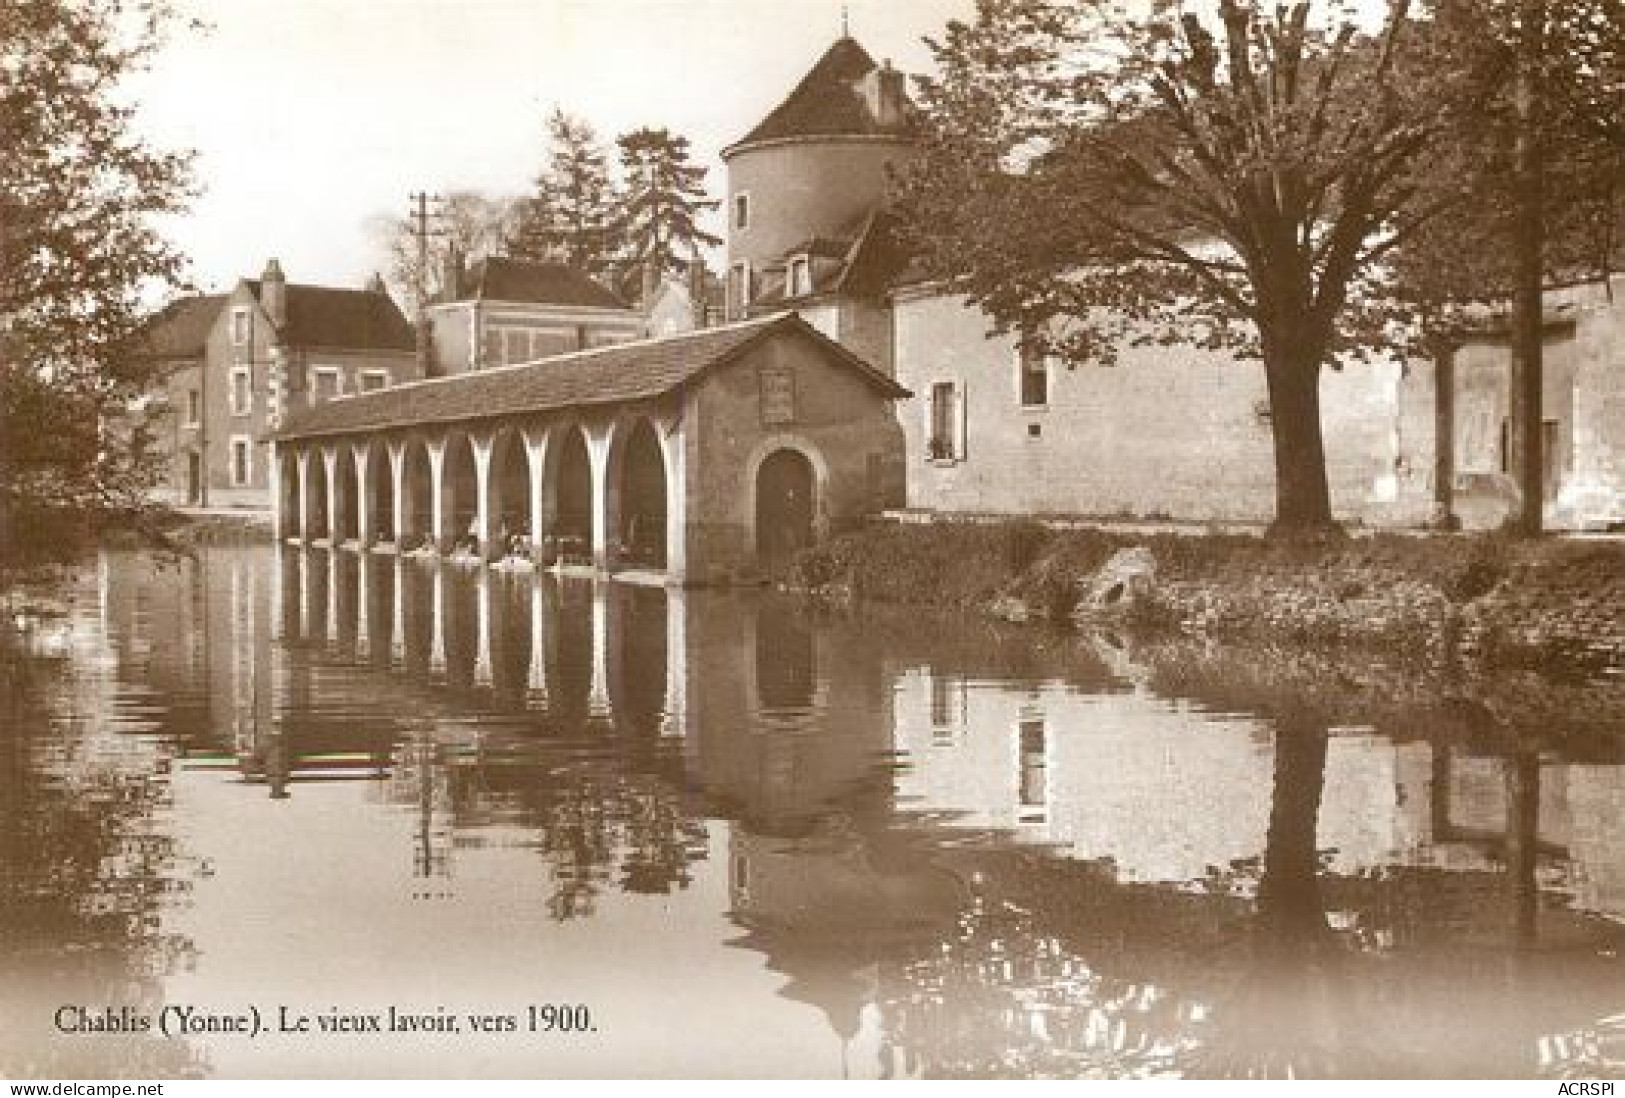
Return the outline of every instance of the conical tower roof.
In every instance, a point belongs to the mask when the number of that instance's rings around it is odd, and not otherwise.
[[[723,151],[725,156],[744,146],[782,139],[825,136],[903,136],[913,132],[906,109],[900,119],[886,120],[877,116],[863,90],[863,80],[879,67],[865,49],[854,38],[844,36],[835,41],[789,95],[742,139]]]

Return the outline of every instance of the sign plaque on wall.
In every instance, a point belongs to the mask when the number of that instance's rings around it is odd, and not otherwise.
[[[779,425],[793,423],[795,419],[795,387],[793,370],[781,367],[765,368],[760,373],[760,395],[761,417],[764,425]]]

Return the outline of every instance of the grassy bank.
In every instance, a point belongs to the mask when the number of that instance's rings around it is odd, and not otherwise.
[[[1112,607],[1109,616],[1135,625],[1170,628],[1207,635],[1322,647],[1363,647],[1430,663],[1464,660],[1478,665],[1556,669],[1625,667],[1625,543],[1547,539],[1525,543],[1492,535],[1370,536],[1312,544],[1281,542],[1243,535],[1132,534],[1094,528],[1055,530],[1030,521],[999,524],[883,525],[833,539],[798,556],[784,579],[789,587],[826,597],[969,610],[1013,618],[1070,622],[1077,612],[1097,613],[1087,594],[1099,571],[1119,550],[1143,548],[1154,560],[1154,573],[1136,596]]]

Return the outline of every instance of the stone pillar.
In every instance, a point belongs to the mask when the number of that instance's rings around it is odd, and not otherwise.
[[[369,465],[370,447],[366,441],[356,441],[351,443],[352,464],[355,472],[356,492],[357,538],[358,548],[363,551],[370,549],[376,539],[377,533],[373,528],[373,514],[375,507]]]
[[[443,496],[444,466],[446,450],[446,440],[444,436],[426,440],[431,480],[430,492],[431,508],[431,537],[436,551],[445,552],[450,545]]]
[[[435,564],[431,581],[431,644],[429,656],[429,669],[432,674],[444,675],[446,669],[445,631],[447,626],[446,617],[446,597],[444,576],[441,565]]]
[[[608,683],[609,617],[608,599],[609,595],[608,584],[594,580],[592,589],[590,642],[591,646],[591,664],[588,707],[591,715],[608,715],[611,710]]]
[[[287,535],[287,517],[284,511],[283,491],[281,471],[281,451],[278,443],[273,439],[268,445],[268,462],[267,473],[268,487],[272,503],[273,533],[274,541],[280,543]]]
[[[669,583],[680,584],[687,580],[687,493],[684,420],[680,419],[673,423],[657,420],[655,425],[662,452],[666,482],[667,521],[665,534],[666,556],[666,571]]]
[[[299,446],[296,456],[297,476],[298,536],[301,546],[308,546],[312,535],[310,517],[311,495],[309,481],[310,450],[308,446]]]
[[[339,541],[339,528],[338,505],[340,490],[337,481],[337,465],[338,451],[336,445],[322,444],[321,455],[326,473],[326,491],[327,499],[326,530],[318,533],[325,535],[331,547],[337,548]]]
[[[391,439],[386,441],[386,452],[390,469],[392,504],[391,512],[393,528],[389,533],[399,552],[402,548],[406,532],[411,529],[406,513],[407,495],[405,488],[405,460],[406,444],[404,440]]]
[[[405,614],[404,610],[406,575],[406,564],[402,556],[397,555],[394,562],[391,616],[391,664],[398,667],[405,665]]]
[[[355,653],[358,660],[365,662],[370,658],[371,649],[370,592],[372,580],[371,572],[372,558],[368,553],[360,552],[357,558],[357,596]]]
[[[688,667],[686,616],[686,594],[682,589],[673,587],[667,591],[667,653],[666,666],[667,676],[663,720],[661,728],[661,736],[684,738],[688,737],[686,694]]]
[[[547,618],[546,578],[538,574],[531,586],[530,610],[531,614],[531,642],[530,646],[531,656],[527,682],[530,693],[543,700],[547,697],[546,646]]]
[[[614,425],[606,423],[598,426],[587,426],[584,432],[587,446],[591,476],[591,550],[594,567],[602,571],[610,571],[615,565],[612,541],[612,516],[611,499],[614,489],[609,480],[609,461]]]
[[[544,560],[543,548],[548,534],[545,510],[545,470],[550,433],[546,427],[527,428],[522,432],[527,455],[530,536],[533,559],[540,563]]]
[[[475,471],[475,522],[479,556],[488,562],[501,554],[493,544],[491,493],[491,467],[495,436],[494,431],[477,435],[471,434],[470,439]]]

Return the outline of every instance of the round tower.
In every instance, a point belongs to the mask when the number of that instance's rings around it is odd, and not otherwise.
[[[887,166],[916,154],[915,128],[902,74],[886,63],[878,66],[860,44],[850,37],[838,38],[784,101],[742,139],[722,151],[728,187],[729,316],[739,316],[762,284],[763,274],[783,267],[792,250],[816,241],[837,241],[854,237],[865,218],[883,202]]]

